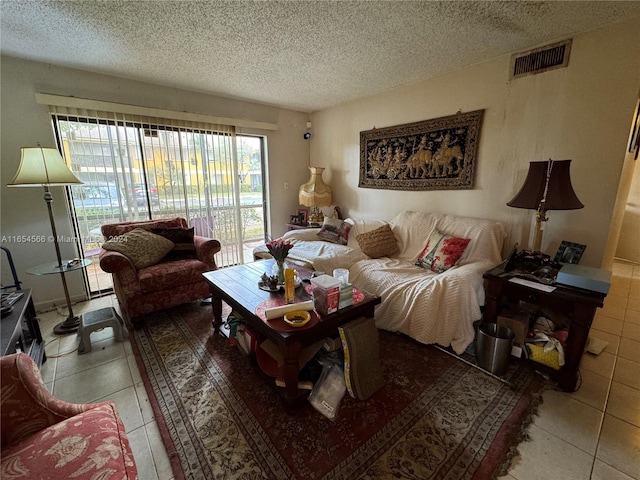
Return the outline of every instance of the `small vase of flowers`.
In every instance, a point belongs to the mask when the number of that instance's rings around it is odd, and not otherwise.
[[[283,240],[279,239],[280,240],[274,240],[266,244],[268,250],[276,262],[277,268],[278,284],[284,284],[284,276],[285,260],[288,255],[289,251],[293,246],[292,244]]]

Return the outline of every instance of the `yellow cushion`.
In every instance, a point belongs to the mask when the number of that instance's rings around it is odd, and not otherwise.
[[[551,350],[547,352],[544,352],[544,346],[531,343],[527,344],[530,354],[530,359],[536,362],[543,364],[552,368],[556,370],[560,370],[559,359],[559,354],[557,350]]]

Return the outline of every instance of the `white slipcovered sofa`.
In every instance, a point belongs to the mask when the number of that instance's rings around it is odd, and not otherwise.
[[[335,268],[349,268],[350,281],[357,288],[382,297],[382,303],[376,307],[375,319],[378,328],[401,332],[422,343],[449,346],[460,355],[474,339],[473,322],[481,318],[481,307],[484,303],[483,273],[501,262],[505,232],[503,226],[494,221],[444,214],[405,211],[388,222],[381,220],[369,221],[346,219],[351,225],[346,246],[330,242],[318,236],[319,229],[293,230],[282,236],[294,245],[286,261],[331,274]],[[470,240],[464,252],[455,265],[440,273],[414,264],[430,238],[436,232]],[[360,234],[370,233],[385,225],[389,226],[397,244],[397,253],[373,259],[365,254],[357,239]],[[260,258],[270,257],[265,246],[255,248],[254,255]],[[361,237],[362,245],[368,234]],[[371,253],[371,245],[364,249]]]

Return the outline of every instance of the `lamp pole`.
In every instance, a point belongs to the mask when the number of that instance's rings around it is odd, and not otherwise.
[[[546,215],[546,210],[544,210],[543,204],[541,201],[541,207],[536,212],[536,227],[534,235],[533,250],[536,252],[540,252],[544,227],[544,223],[549,219]]]
[[[61,335],[69,333],[72,333],[78,329],[79,323],[79,317],[75,316],[73,311],[63,266],[62,261],[55,224],[52,207],[53,198],[48,185],[44,185],[44,199],[47,205],[48,212],[58,264],[57,266],[60,271],[60,275],[63,287],[69,315],[65,321],[55,326],[53,330],[55,334]]]

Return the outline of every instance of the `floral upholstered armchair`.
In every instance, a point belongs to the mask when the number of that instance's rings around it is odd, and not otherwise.
[[[0,357],[1,407],[1,445],[0,478],[95,479],[113,480],[138,479],[137,470],[123,424],[112,401],[89,404],[71,404],[56,398],[46,389],[37,366],[30,356],[22,353]]]
[[[101,227],[101,231],[106,240],[100,255],[100,267],[105,271],[112,274],[114,289],[124,317],[134,326],[141,315],[184,303],[208,297],[210,292],[202,273],[217,269],[214,255],[220,251],[221,245],[217,240],[195,235],[193,228],[188,228],[185,218],[174,218],[142,222],[130,222],[106,224]]]

